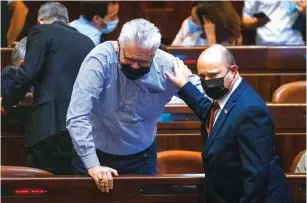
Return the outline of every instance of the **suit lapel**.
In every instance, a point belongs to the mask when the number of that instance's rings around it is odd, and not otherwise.
[[[223,125],[231,110],[235,105],[238,98],[243,89],[247,86],[247,84],[243,78],[241,82],[235,91],[231,95],[223,109],[221,109],[221,111],[215,123],[209,136],[208,137],[205,147],[205,151],[207,151],[208,152],[210,148],[213,143],[215,138]]]

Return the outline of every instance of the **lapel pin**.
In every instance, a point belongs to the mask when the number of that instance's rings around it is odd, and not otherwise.
[[[228,113],[227,109],[225,109],[224,112],[226,115]]]

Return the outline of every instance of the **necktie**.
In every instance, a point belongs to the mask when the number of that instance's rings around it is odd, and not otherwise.
[[[218,102],[219,101],[214,101],[214,102],[211,108],[210,113],[209,125],[208,130],[208,135],[209,135],[212,129],[214,121],[214,117],[215,117],[214,115],[216,110],[220,108]]]

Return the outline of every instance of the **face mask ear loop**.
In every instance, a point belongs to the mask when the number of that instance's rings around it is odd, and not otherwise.
[[[235,77],[234,77],[231,82],[227,89],[229,89]],[[230,70],[230,68],[227,73],[224,77],[227,75]]]

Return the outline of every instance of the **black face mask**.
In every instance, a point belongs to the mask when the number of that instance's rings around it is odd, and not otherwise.
[[[119,49],[118,56],[118,60],[120,64],[121,68],[121,70],[126,77],[131,80],[136,80],[140,78],[149,72],[150,72],[150,67],[142,67],[141,65],[139,69],[136,69],[132,68],[130,64],[125,64],[120,62],[120,51]],[[118,46],[120,47],[119,43]]]
[[[124,64],[120,62],[121,70],[126,77],[131,80],[136,80],[143,76],[149,72],[150,72],[150,67],[140,67],[139,69],[135,69],[131,67],[132,66],[128,64]]]
[[[228,74],[229,70],[228,71],[224,77],[208,80],[201,79],[201,84],[203,88],[203,89],[207,95],[211,98],[215,100],[218,100],[224,96],[229,90],[229,88],[225,88],[224,85],[224,79],[227,74]]]

